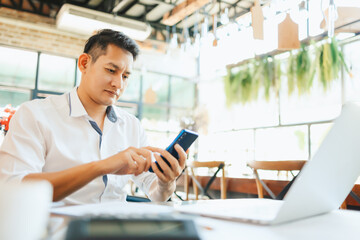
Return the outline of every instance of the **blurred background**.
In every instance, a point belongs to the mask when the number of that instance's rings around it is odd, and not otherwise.
[[[252,178],[253,173],[246,163],[251,160],[308,160],[313,155],[332,125],[332,121],[340,114],[342,103],[360,100],[360,43],[358,35],[360,31],[360,2],[353,0],[332,1],[304,0],[287,1],[283,0],[262,1],[244,0],[172,0],[84,0],[62,1],[32,0],[0,0],[0,116],[4,133],[11,110],[15,111],[23,102],[69,91],[80,83],[81,75],[76,66],[78,57],[82,52],[86,40],[96,29],[111,28],[122,31],[137,41],[141,49],[141,54],[136,63],[127,89],[116,105],[137,116],[146,130],[150,141],[155,146],[165,148],[183,127],[200,132],[199,139],[190,150],[189,161],[225,161],[227,178]],[[269,179],[288,179],[288,174],[281,174],[277,171],[269,171],[264,176]],[[208,176],[214,173],[213,169],[197,169],[197,175]]]

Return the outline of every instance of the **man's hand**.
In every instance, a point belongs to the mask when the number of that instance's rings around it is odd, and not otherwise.
[[[176,179],[182,172],[185,166],[185,163],[187,155],[183,149],[178,143],[174,146],[179,156],[179,160],[174,157],[167,151],[163,149],[152,147],[147,147],[145,148],[155,153],[154,156],[160,167],[163,171],[162,173],[154,161],[150,164],[154,172],[158,177],[161,183],[167,184],[176,180]],[[162,159],[160,155],[161,155],[169,162],[170,166]]]
[[[151,151],[144,148],[129,147],[129,148],[101,161],[99,161],[105,174],[115,174],[120,175],[133,174],[136,176],[142,173],[147,171],[150,167],[151,161]]]

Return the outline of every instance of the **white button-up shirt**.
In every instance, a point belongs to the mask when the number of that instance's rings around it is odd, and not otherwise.
[[[92,119],[85,110],[78,96],[75,88],[70,92],[62,95],[49,97],[45,99],[26,102],[16,112],[11,121],[9,130],[0,148],[0,177],[8,181],[20,181],[27,175],[31,173],[52,172],[64,170],[79,165],[107,158],[131,146],[139,148],[148,145],[146,135],[137,118],[121,109],[111,106],[107,110],[102,134],[91,123]],[[96,178],[85,186],[68,196],[63,201],[69,204],[78,204],[100,202],[115,200],[126,201],[126,194],[124,187],[130,178],[151,198],[151,184],[157,178],[154,173],[146,172],[137,176],[131,175],[115,175],[111,174]]]

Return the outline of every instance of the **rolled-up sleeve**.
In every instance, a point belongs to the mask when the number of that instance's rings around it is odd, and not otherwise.
[[[145,172],[137,176],[132,175],[131,179],[132,179],[135,184],[149,197],[152,198],[148,195],[150,195],[150,192],[152,184],[157,178],[156,174],[148,172]]]
[[[39,124],[35,119],[33,110],[31,110],[31,102],[22,105],[14,115],[10,122],[9,130],[0,148],[0,179],[7,181],[21,181],[27,174],[42,172],[42,169],[45,163],[45,145],[43,136]]]

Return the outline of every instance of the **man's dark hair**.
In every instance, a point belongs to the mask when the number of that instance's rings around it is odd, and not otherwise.
[[[113,44],[131,53],[134,60],[135,60],[139,53],[139,48],[135,41],[130,38],[121,32],[108,29],[104,29],[98,31],[95,35],[91,36],[87,41],[83,52],[88,54],[92,57],[94,62],[102,55],[106,54],[107,47],[109,44]]]

